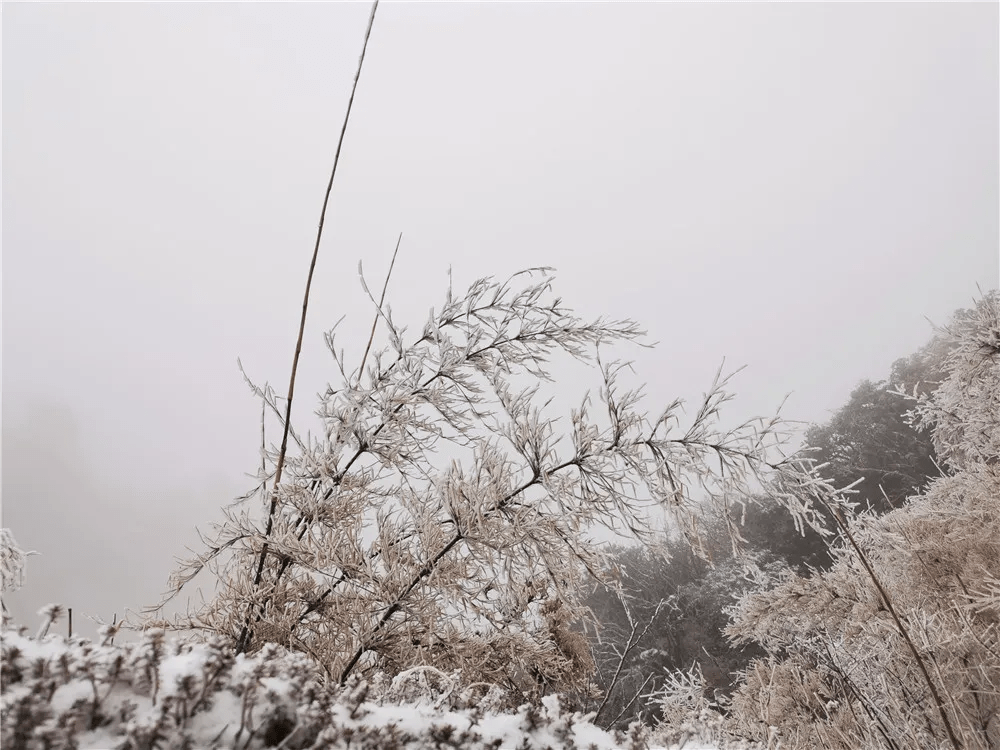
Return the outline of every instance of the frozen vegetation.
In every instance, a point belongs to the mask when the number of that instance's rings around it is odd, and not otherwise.
[[[14,748],[682,748],[991,750],[1000,744],[1000,298],[994,291],[955,318],[913,362],[936,374],[932,383],[902,381],[864,391],[865,407],[823,434],[827,463],[784,450],[787,428],[778,418],[722,429],[718,409],[729,397],[720,378],[686,423],[676,402],[650,418],[640,407],[641,393],[618,384],[624,366],[602,360],[612,342],[641,335],[631,321],[581,321],[553,297],[548,276],[523,286],[483,280],[458,299],[451,295],[415,337],[379,309],[389,344],[364,367],[350,372],[339,354],[343,382],[322,400],[320,439],[298,437],[277,483],[278,449],[268,449],[257,487],[173,580],[177,591],[199,574],[219,578],[218,597],[186,617],[125,623],[142,631],[137,642],[115,644],[116,627],[104,626],[99,643],[55,634],[62,609],[49,606],[35,635],[3,618],[2,743]],[[599,398],[582,400],[561,434],[536,389],[516,384],[546,379],[545,362],[558,351],[598,364]],[[646,596],[637,593],[626,554],[589,544],[586,530],[596,523],[631,530],[650,568],[685,561],[692,586]],[[752,519],[773,511],[821,545],[822,556],[778,556],[753,542]],[[886,480],[885,507],[851,488],[872,434]],[[641,522],[650,506],[669,510],[692,557],[664,549]],[[26,555],[3,530],[3,590],[21,585]],[[912,492],[887,481],[924,465],[925,448],[940,466]],[[745,662],[723,662],[704,612],[723,618],[725,637]],[[685,665],[669,661],[671,650],[690,655],[692,641],[712,659]],[[685,605],[700,608],[694,628],[678,614]],[[259,395],[280,415],[273,393],[258,388]],[[911,422],[928,440],[906,434]],[[454,460],[438,465],[443,447]]]
[[[45,623],[34,637],[20,630],[3,630],[3,742],[5,747],[72,748],[267,748],[356,747],[379,748],[645,748],[651,733],[637,724],[628,732],[608,732],[593,725],[585,715],[563,711],[559,695],[548,695],[539,702],[504,711],[505,697],[495,686],[460,687],[460,679],[427,666],[404,670],[391,679],[380,675],[369,681],[356,678],[332,691],[317,680],[309,658],[270,643],[252,656],[238,655],[223,642],[187,643],[167,638],[161,629],[147,630],[137,644],[113,645],[114,628],[104,627],[100,644],[47,632],[61,614],[56,606],[44,611]],[[689,750],[709,746],[687,742]]]

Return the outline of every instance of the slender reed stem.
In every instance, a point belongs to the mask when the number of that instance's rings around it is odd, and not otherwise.
[[[592,722],[596,725],[600,715],[606,706],[619,679],[627,657],[646,635],[666,602],[662,598],[658,603],[653,613],[643,629],[639,632],[639,623],[633,616],[624,595],[619,590],[618,595],[631,627],[631,631],[625,647],[621,653],[615,672],[602,700],[595,713]],[[614,724],[634,702],[645,686],[645,681],[637,693],[621,712],[603,728],[610,729]]]
[[[962,746],[957,737],[949,719],[942,700],[935,684],[930,675],[925,662],[919,653],[908,632],[897,612],[888,593],[877,576],[866,555],[858,544],[850,530],[839,508],[828,505],[833,514],[838,525],[843,532],[865,568],[879,595],[893,619],[896,626],[908,647],[930,691],[949,738],[952,747],[956,750],[960,750]]]
[[[253,581],[253,591],[258,590],[262,579],[264,565],[269,549],[268,538],[273,530],[273,521],[278,499],[278,494],[287,448],[296,375],[304,335],[310,292],[323,232],[328,205],[357,87],[364,61],[365,55],[379,0],[375,0],[372,7],[360,56],[338,142],[331,171],[322,206],[315,243],[306,281],[299,327],[290,375],[282,439],[276,466],[266,527],[264,534],[265,541],[259,557]],[[249,644],[253,606],[251,602],[237,645],[237,653],[245,652]]]

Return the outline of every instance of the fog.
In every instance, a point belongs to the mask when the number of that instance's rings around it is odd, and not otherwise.
[[[399,232],[405,235],[388,293],[397,319],[418,328],[443,298],[450,266],[458,290],[477,278],[543,265],[557,268],[556,292],[583,316],[631,317],[643,324],[656,348],[624,348],[653,410],[678,396],[697,400],[720,365],[748,367],[734,380],[733,421],[774,411],[787,395],[784,416],[807,423],[825,421],[862,378],[884,379],[893,360],[915,351],[954,310],[999,282],[998,11],[996,4],[499,4],[385,3],[378,11],[334,188],[306,329],[293,421],[302,431],[316,426],[314,397],[337,373],[321,336],[338,320],[348,359],[359,362],[373,311],[356,278],[359,259],[373,288],[381,284]],[[238,357],[253,380],[286,388],[309,255],[369,11],[367,4],[7,4],[3,14],[3,521],[24,548],[32,550],[25,589],[4,597],[16,620],[34,625],[39,606],[54,601],[106,619],[157,600],[173,562],[232,498],[250,488],[259,459],[259,408],[237,368]],[[559,388],[574,399],[596,383],[575,371]]]

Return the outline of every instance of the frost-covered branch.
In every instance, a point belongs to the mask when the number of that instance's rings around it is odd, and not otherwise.
[[[587,616],[580,600],[581,582],[605,569],[603,549],[589,541],[590,530],[598,524],[649,542],[649,514],[658,509],[672,513],[693,540],[699,539],[697,517],[705,497],[724,507],[731,497],[786,475],[785,484],[802,471],[781,449],[789,435],[780,419],[756,420],[728,429],[721,428],[720,408],[731,399],[721,370],[691,420],[684,420],[679,400],[651,421],[641,409],[642,389],[622,387],[628,365],[600,358],[615,342],[639,341],[643,331],[629,320],[583,321],[553,295],[548,269],[534,269],[501,281],[479,279],[460,297],[450,291],[410,344],[387,305],[380,309],[386,345],[372,347],[364,372],[348,370],[331,332],[327,339],[342,378],[321,397],[319,437],[301,440],[299,452],[286,458],[283,480],[266,495],[277,502],[269,529],[255,522],[246,508],[229,510],[227,520],[175,580],[175,591],[211,564],[219,578],[219,593],[204,609],[176,623],[227,636],[254,648],[273,641],[314,654],[341,683],[352,674],[429,664],[526,694],[587,687],[593,663],[545,613],[555,606],[567,622]],[[541,394],[551,359],[560,353],[597,366],[600,385],[595,397],[584,396],[564,424]],[[803,523],[810,523],[809,508],[795,501]],[[254,612],[246,639],[241,638],[246,612]],[[270,448],[265,455],[272,466],[281,455]],[[254,561],[267,560],[258,580]],[[271,473],[264,470],[259,485],[266,488]]]

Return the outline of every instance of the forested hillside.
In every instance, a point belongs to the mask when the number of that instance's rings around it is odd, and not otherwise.
[[[776,570],[784,566],[801,575],[828,570],[834,562],[836,542],[807,526],[798,526],[780,502],[758,493],[747,503],[737,496],[727,516],[738,529],[743,555],[735,555],[725,519],[707,508],[704,520],[707,555],[698,555],[676,534],[663,541],[671,553],[669,559],[640,546],[616,549],[613,564],[620,573],[625,600],[617,590],[597,585],[588,601],[605,627],[594,641],[602,687],[607,688],[616,669],[620,669],[608,705],[615,714],[628,704],[619,721],[660,715],[657,702],[640,697],[662,683],[668,671],[700,667],[712,694],[729,695],[739,682],[741,672],[763,653],[758,643],[732,642],[724,633],[732,606],[752,584],[744,575],[747,558],[764,569]],[[822,473],[835,487],[853,486],[852,503],[878,516],[899,507],[941,473],[931,429],[911,420],[912,395],[927,397],[947,378],[947,360],[957,343],[944,331],[936,333],[920,350],[895,362],[884,379],[860,381],[846,402],[824,423],[809,426],[804,439],[814,460],[823,466]],[[835,537],[838,525],[827,509],[819,508],[823,526]],[[626,605],[641,626],[629,644],[632,625]],[[969,319],[973,311],[957,311],[954,322]]]

